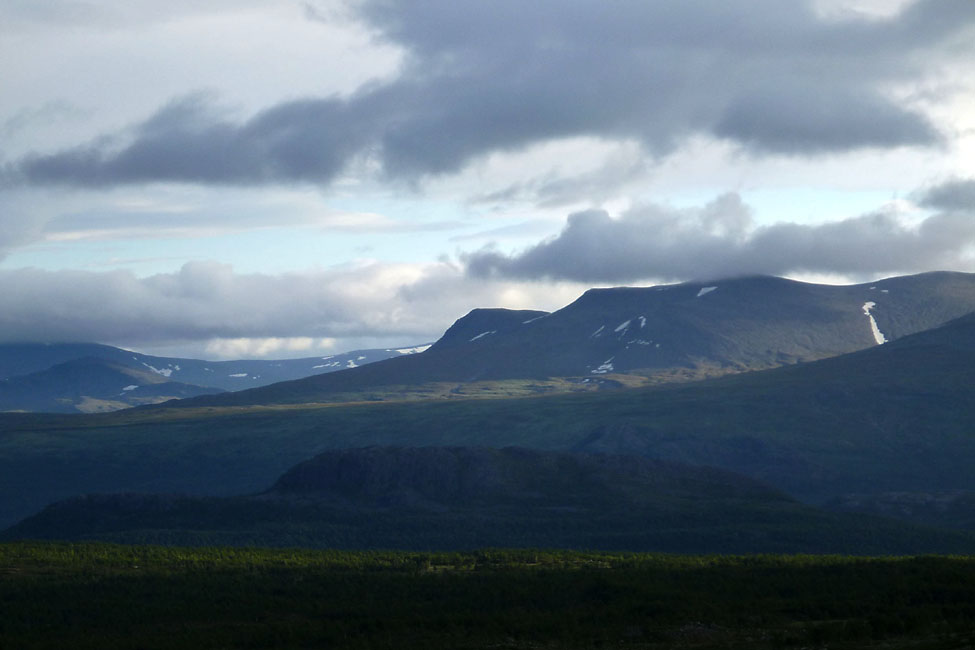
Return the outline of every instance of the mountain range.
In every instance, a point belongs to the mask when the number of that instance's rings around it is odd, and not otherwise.
[[[975,452],[975,313],[975,278],[962,274],[926,274],[851,287],[823,287],[767,278],[646,289],[590,291],[576,303],[554,313],[478,310],[459,321],[426,352],[331,374],[235,393],[197,397],[161,406],[94,415],[0,414],[0,524],[9,525],[58,500],[70,499],[42,517],[47,535],[77,507],[95,522],[117,516],[95,512],[128,512],[138,530],[149,530],[132,503],[156,513],[176,497],[103,497],[86,501],[73,498],[90,493],[181,493],[186,525],[203,532],[216,530],[201,523],[199,496],[211,499],[203,510],[225,518],[224,507],[270,508],[261,531],[230,521],[234,539],[268,540],[271,528],[282,534],[280,504],[312,508],[286,515],[312,538],[333,539],[324,527],[309,523],[307,513],[323,509],[323,499],[266,489],[306,460],[335,449],[444,447],[478,449],[514,446],[545,452],[648,459],[674,467],[708,468],[743,485],[763,486],[749,498],[749,517],[769,507],[759,492],[804,509],[794,531],[815,520],[830,531],[842,512],[902,540],[929,540],[912,548],[947,548],[919,528],[897,529],[887,516],[929,526],[971,530],[975,477],[970,468]],[[643,387],[506,399],[463,399],[373,403],[368,398],[379,380],[392,388],[436,380],[463,390],[464,379],[543,386],[549,369],[579,368],[553,358],[557,349],[578,360],[611,343],[625,363],[603,375],[597,365],[565,382],[647,380]],[[651,323],[676,323],[660,344],[684,350],[679,358],[654,368],[624,334],[628,328],[648,329]],[[326,509],[340,521],[369,521],[382,501],[347,503],[339,508],[331,497]],[[420,501],[396,504],[396,526],[413,531],[433,515]],[[657,372],[671,379],[680,368],[695,376],[721,375],[699,381],[656,382]],[[378,458],[397,459],[401,473],[423,467],[386,450]],[[485,513],[470,503],[469,514],[448,519],[469,526]],[[592,335],[607,321],[618,336],[609,344]],[[840,547],[812,544],[809,534],[793,539],[795,550]],[[348,544],[387,543],[358,529]],[[731,297],[722,305],[701,308],[704,300],[718,297],[723,287]],[[360,398],[351,404],[319,404],[340,393]],[[117,528],[94,533],[129,539],[135,529]],[[524,360],[534,353],[537,377],[511,378],[534,366]],[[160,538],[181,539],[175,526],[156,529]],[[675,297],[654,311],[647,306],[666,293]],[[519,516],[477,530],[501,530]],[[540,337],[532,327],[545,322],[555,323]],[[586,333],[577,350],[569,344],[580,332]]]
[[[741,278],[708,284],[690,283],[642,288],[592,289],[564,308],[552,313],[478,308],[456,322],[424,355],[390,359],[349,371],[311,377],[254,389],[182,401],[184,406],[206,406],[345,401],[354,398],[386,399],[428,395],[436,384],[466,385],[509,380],[531,381],[541,391],[552,378],[571,378],[570,387],[607,386],[693,379],[811,361],[864,349],[938,326],[975,310],[975,275],[943,272],[893,278],[852,286],[819,285],[771,277]],[[469,387],[460,394],[471,396]]]
[[[428,344],[392,349],[369,349],[328,356],[296,359],[216,361],[152,356],[104,345],[87,343],[40,344],[36,343],[0,344],[0,411],[62,412],[67,413],[108,411],[199,395],[225,392],[356,367],[392,357],[415,354],[428,348]]]

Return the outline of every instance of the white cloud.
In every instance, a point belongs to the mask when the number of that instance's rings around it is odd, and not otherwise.
[[[812,225],[783,221],[759,226],[754,223],[751,210],[736,193],[724,194],[702,207],[681,209],[653,204],[634,206],[615,219],[605,210],[589,210],[570,214],[561,233],[514,254],[505,254],[489,248],[463,256],[468,272],[475,277],[571,280],[578,282],[631,282],[657,278],[702,280],[756,274],[785,275],[801,273],[834,274],[863,277],[938,269],[971,270],[975,267],[975,184],[971,181],[956,181],[928,189],[921,199],[932,207],[945,209],[918,219],[913,205],[905,201],[892,201],[876,212]]]
[[[300,356],[311,356],[334,350],[337,341],[333,338],[289,337],[273,337],[251,338],[242,337],[233,339],[221,338],[213,339],[205,343],[204,350],[206,358],[211,359],[285,358]]]

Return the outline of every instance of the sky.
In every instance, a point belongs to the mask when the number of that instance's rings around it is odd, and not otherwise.
[[[975,2],[968,0],[538,0],[533,1],[383,0],[0,0],[0,341],[95,341],[156,354],[209,358],[296,357],[429,342],[476,306],[557,310],[592,286],[647,285],[768,273],[817,282],[848,283],[934,270],[975,271]]]

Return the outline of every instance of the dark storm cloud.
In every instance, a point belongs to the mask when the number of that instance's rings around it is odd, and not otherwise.
[[[133,141],[121,146],[105,139],[51,156],[33,155],[21,162],[20,172],[35,183],[61,182],[85,186],[96,186],[157,181],[177,181],[222,184],[240,184],[260,182],[320,182],[332,177],[361,144],[361,139],[350,128],[338,129],[336,125],[350,122],[345,103],[329,100],[310,100],[290,102],[262,112],[240,125],[225,121],[209,110],[204,96],[194,95],[170,103],[136,128]]]
[[[583,282],[629,282],[651,278],[706,279],[755,274],[783,274],[799,272],[814,272],[865,275],[954,267],[975,242],[975,220],[964,214],[938,213],[913,228],[891,213],[876,213],[819,225],[784,223],[754,228],[747,208],[736,194],[725,194],[699,210],[679,210],[650,205],[634,209],[615,219],[601,209],[571,214],[561,233],[520,253],[508,256],[489,249],[465,255],[468,274],[475,277],[572,280]]]
[[[921,193],[918,200],[921,205],[939,210],[965,212],[975,215],[975,179],[955,179],[927,189]]]
[[[78,148],[24,158],[7,171],[28,182],[94,186],[161,181],[225,184],[260,183],[327,183],[358,155],[377,161],[387,177],[411,179],[456,171],[478,156],[563,137],[590,136],[637,141],[651,155],[666,155],[691,136],[705,134],[733,141],[749,151],[806,154],[847,151],[865,147],[929,146],[939,143],[942,135],[926,117],[886,94],[890,86],[918,83],[948,58],[970,55],[964,33],[975,25],[975,4],[969,0],[921,0],[891,19],[827,20],[813,12],[810,1],[756,0],[726,4],[705,0],[588,1],[554,0],[459,3],[454,0],[403,2],[364,0],[351,5],[374,32],[404,49],[403,73],[393,81],[366,86],[349,98],[320,98],[280,103],[241,123],[209,113],[200,97],[175,102],[125,135],[94,141]]]

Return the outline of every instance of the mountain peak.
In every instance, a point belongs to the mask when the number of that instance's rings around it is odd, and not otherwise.
[[[478,341],[502,333],[506,333],[527,323],[549,315],[549,312],[534,310],[514,310],[499,308],[476,308],[455,322],[432,347],[436,349]]]

